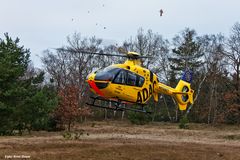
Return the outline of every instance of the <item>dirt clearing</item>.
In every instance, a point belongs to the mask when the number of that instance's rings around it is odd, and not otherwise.
[[[70,137],[63,136],[65,132],[35,132],[30,135],[20,137],[16,136],[10,137],[0,137],[0,159],[18,159],[41,160],[67,160],[65,159],[78,160],[84,159],[93,160],[176,160],[185,160],[189,159],[200,160],[240,160],[240,130],[239,126],[229,126],[213,127],[206,125],[201,125],[197,124],[191,125],[189,130],[178,129],[177,124],[165,123],[157,123],[142,126],[132,125],[126,122],[117,122],[90,122],[79,125],[73,129],[74,131]]]

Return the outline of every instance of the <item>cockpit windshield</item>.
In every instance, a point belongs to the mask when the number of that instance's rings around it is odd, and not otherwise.
[[[103,69],[98,70],[96,73],[95,80],[101,80],[108,81],[112,81],[115,76],[120,70],[120,68],[112,67],[114,66],[111,66],[107,67]]]

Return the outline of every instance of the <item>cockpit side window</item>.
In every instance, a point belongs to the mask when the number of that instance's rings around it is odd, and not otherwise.
[[[132,86],[142,87],[144,83],[145,79],[141,76],[129,71],[122,69],[121,69],[118,74],[117,73],[115,77],[112,82],[112,83],[119,84],[127,85]]]
[[[109,81],[113,80],[113,79],[115,76],[119,71],[120,70],[122,69],[114,67],[110,66],[112,67],[108,67],[102,70],[98,70],[96,73],[95,80],[100,80]]]
[[[139,76],[138,83],[137,87],[138,85],[138,87],[142,87],[144,83],[144,79],[145,80],[143,77]]]
[[[125,70],[121,70],[117,75],[113,81],[113,83],[120,84],[126,84],[126,71]]]
[[[129,72],[128,71],[127,81],[127,85],[136,86],[137,79],[137,75],[133,73]]]

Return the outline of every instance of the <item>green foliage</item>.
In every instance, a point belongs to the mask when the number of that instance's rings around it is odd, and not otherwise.
[[[71,132],[64,132],[62,135],[64,139],[68,140],[71,139],[72,135],[71,136]]]
[[[168,118],[168,114],[165,108],[161,108],[161,111],[157,114],[155,116],[154,121],[159,122],[166,122],[170,121],[169,116]]]
[[[202,66],[203,63],[201,59],[199,58],[203,56],[203,54],[200,49],[201,44],[197,41],[196,34],[195,30],[191,30],[188,28],[182,32],[180,36],[177,36],[173,39],[174,41],[175,48],[171,51],[173,52],[175,56],[170,58],[169,59],[171,63],[171,69],[175,70],[176,71],[182,71],[186,69],[187,68],[189,68],[195,71],[198,67]]]
[[[128,118],[132,124],[143,125],[149,123],[151,121],[151,117],[150,115],[146,113],[136,112],[131,111],[131,112],[128,113]]]
[[[23,126],[20,124],[16,124],[19,118],[16,114],[20,115],[19,110],[20,106],[22,106],[22,96],[25,96],[27,92],[24,86],[27,83],[19,79],[24,76],[24,73],[28,66],[30,51],[18,46],[19,39],[13,40],[5,33],[5,40],[1,39],[0,40],[0,96],[0,113],[1,117],[0,126],[1,126],[0,133],[1,135],[6,134],[11,134],[14,128],[20,128]]]
[[[22,111],[24,116],[22,119],[23,121],[24,119],[24,123],[27,124],[35,130],[42,130],[47,128],[47,126],[49,119],[49,113],[53,110],[56,105],[57,100],[56,99],[50,99],[44,91],[45,90],[41,90],[37,92],[36,93],[36,94],[31,97],[27,97],[26,102],[21,110]]]
[[[17,132],[17,133],[22,134],[22,130],[23,131],[27,129],[29,132],[34,129],[35,130],[45,129],[48,123],[49,118],[49,114],[53,109],[57,102],[56,94],[52,91],[50,87],[46,86],[42,87],[42,83],[44,79],[44,72],[36,73],[36,72],[32,75],[28,74],[29,62],[30,51],[22,46],[18,45],[20,39],[13,40],[5,33],[5,40],[0,39],[0,105],[0,118],[1,116],[0,125],[0,135],[10,135]]]
[[[54,116],[50,115],[48,118],[47,125],[46,123],[46,128],[44,128],[48,131],[57,131],[64,130],[63,126],[62,129],[59,125],[58,127],[58,122],[56,118]]]
[[[91,127],[95,127],[96,123],[93,122],[91,125]]]
[[[224,139],[231,140],[240,140],[240,135],[239,134],[235,134],[233,135],[232,133],[231,135],[227,135],[223,137]]]
[[[187,117],[188,116],[183,116],[180,120],[179,124],[179,128],[182,129],[189,129],[189,124],[188,126],[189,121]]]
[[[70,132],[68,131],[63,133],[62,135],[64,139],[69,140],[77,140],[84,136],[85,135],[89,136],[89,132],[88,134],[85,130],[82,129],[77,132]]]

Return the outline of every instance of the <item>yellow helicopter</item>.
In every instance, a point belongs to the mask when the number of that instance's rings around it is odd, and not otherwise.
[[[143,107],[149,100],[153,96],[155,102],[159,101],[158,100],[159,94],[164,94],[172,96],[177,103],[180,110],[186,110],[188,104],[193,104],[193,96],[194,90],[192,90],[190,84],[192,77],[190,72],[186,71],[181,79],[175,88],[166,85],[160,82],[156,74],[148,69],[141,66],[141,58],[150,58],[146,56],[142,56],[136,52],[128,52],[120,50],[121,53],[125,53],[125,55],[107,54],[103,53],[102,51],[98,53],[89,52],[87,51],[77,50],[73,52],[79,52],[87,54],[93,54],[109,56],[114,56],[125,57],[128,59],[122,64],[114,64],[102,69],[93,72],[88,75],[86,80],[89,85],[92,92],[98,96],[96,97],[90,97],[93,99],[92,103],[87,103],[87,105],[103,108],[111,109],[116,110],[130,110],[142,112],[146,112]],[[141,105],[143,109],[136,109],[123,107],[122,104],[130,104],[134,104]],[[96,104],[96,100],[111,102],[115,102],[115,106],[109,106]]]

